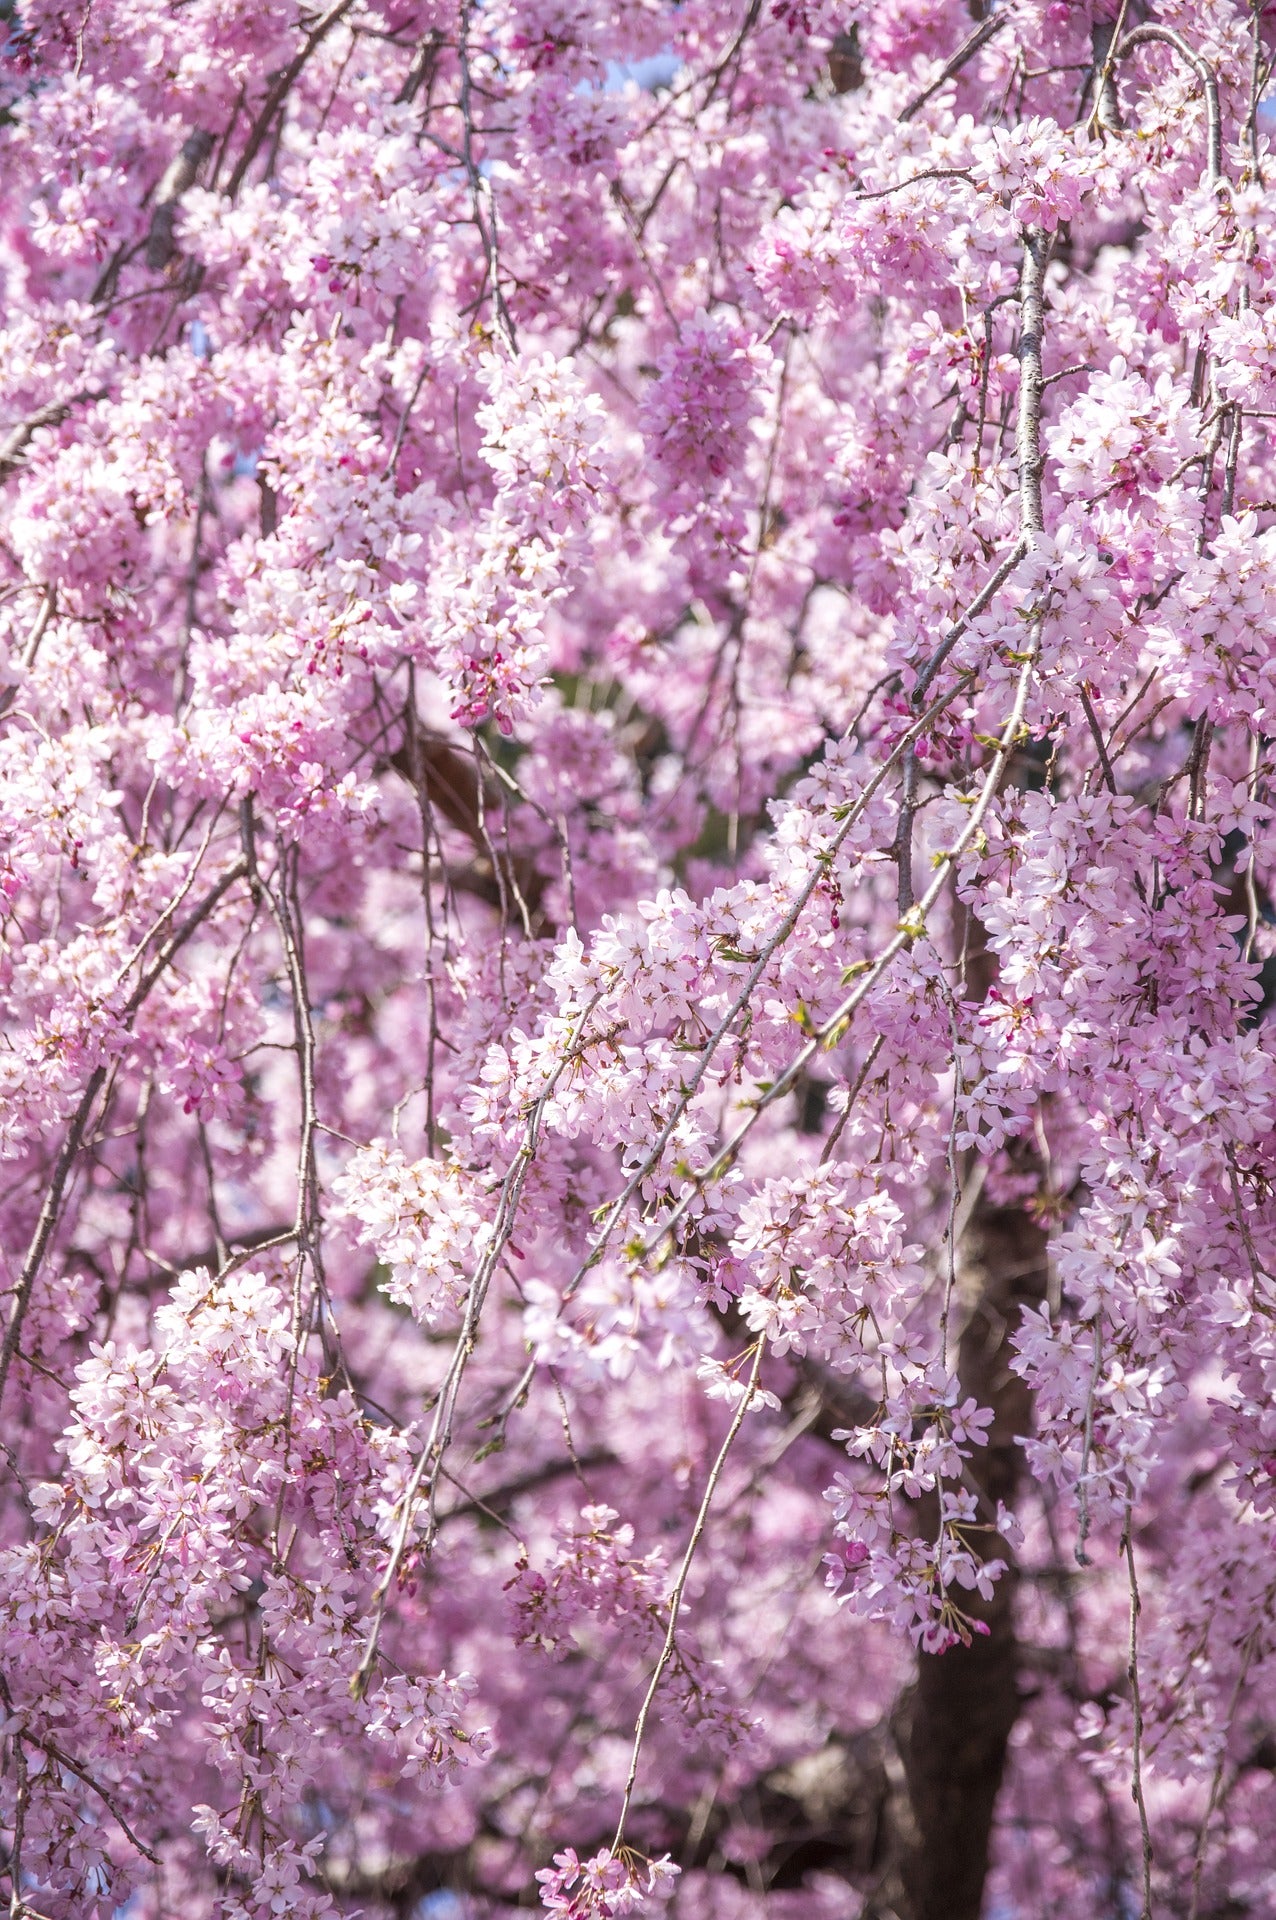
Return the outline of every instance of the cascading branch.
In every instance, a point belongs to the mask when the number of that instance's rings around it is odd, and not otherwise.
[[[660,1911],[681,1920],[1272,1916],[1276,1756],[1276,809],[1276,204],[1268,193],[1276,12],[1259,0],[640,0],[338,0],[325,10],[227,0],[17,0],[0,60],[0,1881],[12,1920],[495,1920],[535,1905],[566,1920]]]

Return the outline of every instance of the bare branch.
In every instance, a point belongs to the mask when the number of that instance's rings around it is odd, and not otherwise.
[[[243,151],[230,176],[225,190],[228,198],[234,200],[270,129],[274,117],[303,68],[330,31],[350,9],[355,0],[336,0],[336,4],[321,18],[291,62],[284,68],[268,91],[265,101],[248,134]]]
[[[196,128],[187,138],[163,176],[157,190],[148,233],[145,257],[146,265],[153,270],[161,270],[168,265],[176,250],[173,234],[176,216],[182,197],[195,182],[200,168],[211,153],[215,139],[211,132]]]
[[[1006,23],[1009,16],[1003,11],[991,14],[979,24],[944,65],[934,79],[904,107],[898,117],[901,123],[910,121],[916,114],[945,84],[965,67],[992,39]]]
[[[0,442],[0,484],[6,481],[18,467],[34,435],[42,428],[60,425],[76,406],[84,403],[93,404],[107,397],[104,390],[84,390],[63,401],[52,402],[37,410],[12,427]]]

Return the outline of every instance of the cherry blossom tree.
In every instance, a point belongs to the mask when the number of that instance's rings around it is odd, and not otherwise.
[[[1276,1916],[1276,909],[1276,215],[1263,96],[1276,59],[1276,8],[1255,0],[398,0],[8,0],[0,81],[0,996],[0,1876],[11,1920],[491,1920],[533,1907],[564,1920],[934,1920]]]

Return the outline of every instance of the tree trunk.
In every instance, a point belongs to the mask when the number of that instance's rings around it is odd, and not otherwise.
[[[988,1634],[941,1656],[919,1655],[917,1678],[897,1703],[892,1729],[903,1768],[889,1807],[899,1858],[883,1887],[899,1920],[980,1920],[991,1826],[1012,1729],[1020,1707],[1013,1568],[996,1586],[990,1603],[975,1598],[969,1609],[988,1626]],[[1038,1306],[1045,1296],[1047,1274],[1046,1235],[1026,1211],[976,1203],[961,1250],[955,1308],[962,1316],[958,1369],[964,1389],[995,1413],[988,1444],[971,1462],[973,1476],[991,1502],[1013,1503],[1023,1464],[1017,1437],[1027,1432],[1032,1400],[1024,1382],[1010,1370],[1011,1338],[1025,1306]],[[994,1538],[989,1551],[1005,1555],[1005,1544]]]
[[[917,1673],[883,1724],[853,1736],[834,1737],[824,1749],[771,1776],[761,1787],[757,1802],[776,1839],[762,1872],[770,1888],[800,1888],[811,1871],[835,1872],[867,1892],[864,1920],[979,1920],[988,1868],[989,1841],[1010,1735],[1020,1708],[1019,1651],[1015,1630],[1015,1574],[1013,1566],[995,1587],[991,1602],[964,1595],[966,1607],[989,1631],[941,1656],[919,1655]],[[981,1199],[975,1202],[959,1251],[951,1322],[958,1333],[958,1370],[963,1388],[994,1413],[987,1446],[976,1450],[970,1472],[989,1502],[1014,1504],[1024,1464],[1018,1438],[1031,1427],[1031,1393],[1010,1367],[1011,1339],[1025,1307],[1040,1305],[1047,1286],[1047,1235],[1026,1209],[994,1206]],[[811,1381],[824,1395],[829,1429],[863,1418],[864,1408],[843,1403],[845,1388],[812,1370]],[[919,1503],[918,1524],[933,1531],[936,1516]],[[1004,1541],[989,1536],[988,1553],[1008,1558]]]

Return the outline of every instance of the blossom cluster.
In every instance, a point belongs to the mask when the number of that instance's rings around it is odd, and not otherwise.
[[[680,0],[345,0],[320,11],[227,0],[23,0],[0,30],[0,1899],[44,1920],[438,1915],[824,1920],[911,1896],[917,1852],[957,1847],[990,1912],[1038,1920],[1101,1911],[1273,1915],[1270,1726],[1276,1718],[1276,799],[1276,230],[1265,84],[1276,50],[1269,14],[1240,0],[966,7],[961,0]],[[988,1677],[969,1744],[945,1735],[969,1672]],[[984,1810],[940,1835],[926,1787],[942,1757],[947,1805]]]

